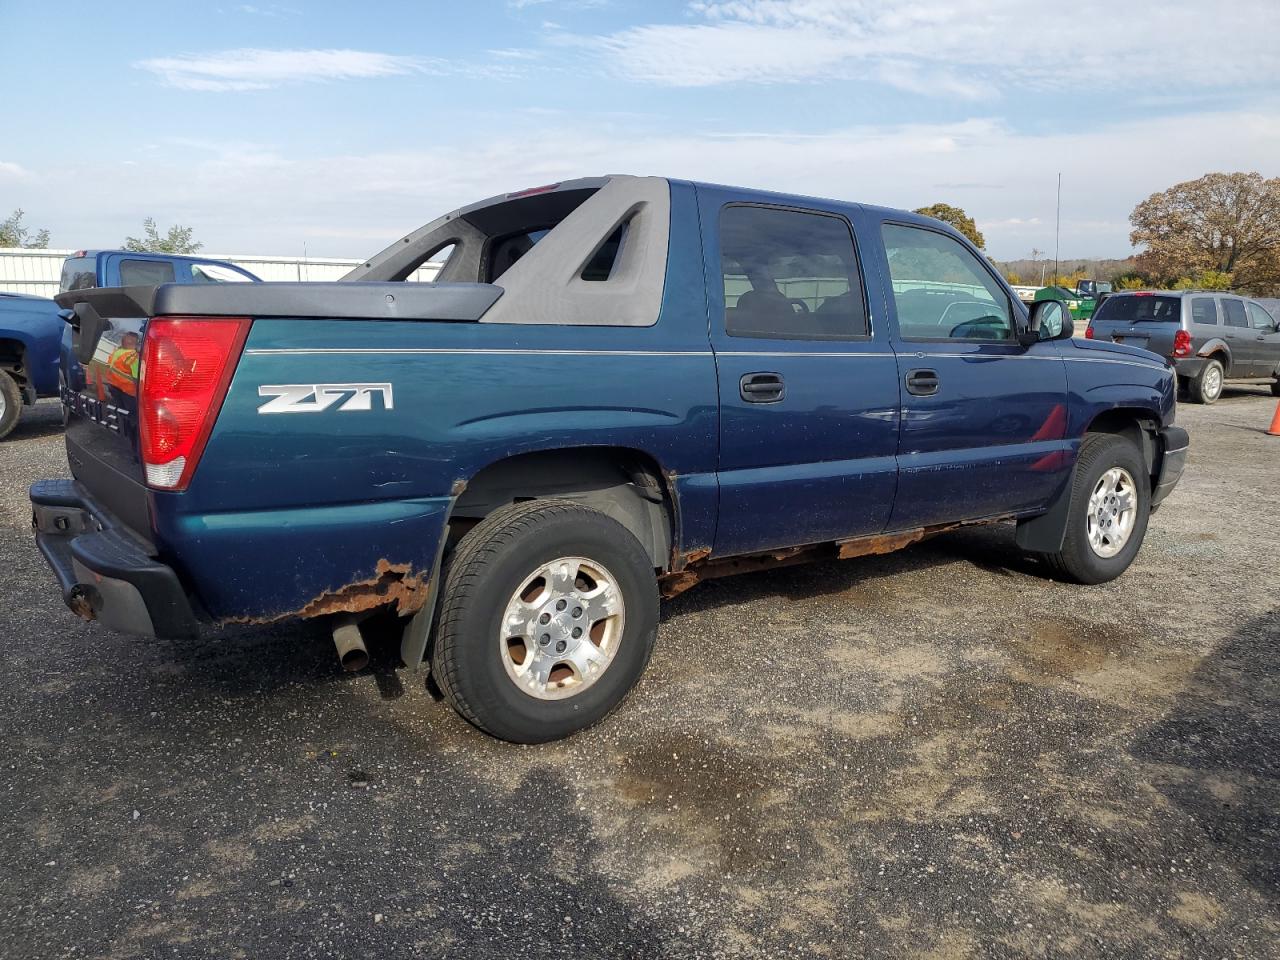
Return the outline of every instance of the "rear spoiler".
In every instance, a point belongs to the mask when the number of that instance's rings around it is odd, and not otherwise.
[[[199,316],[268,318],[439,321],[478,321],[503,294],[502,288],[489,283],[340,282],[266,282],[238,284],[174,284],[76,290],[57,294],[54,301],[75,315],[67,321],[79,330],[91,312],[104,317]]]

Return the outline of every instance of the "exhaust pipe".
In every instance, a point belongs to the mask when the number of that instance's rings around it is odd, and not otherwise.
[[[369,655],[356,621],[351,619],[341,621],[334,629],[332,634],[339,660],[343,669],[348,672],[356,672],[365,668],[369,663]]]

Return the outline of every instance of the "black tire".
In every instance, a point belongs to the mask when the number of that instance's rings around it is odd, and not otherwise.
[[[636,538],[618,522],[599,512],[571,502],[548,500],[519,503],[495,511],[462,538],[448,563],[431,663],[433,678],[450,704],[471,724],[500,739],[520,743],[537,743],[560,739],[599,722],[620,704],[647,666],[655,642],[659,614],[658,590],[653,564]],[[603,564],[615,579],[626,609],[614,659],[593,683],[566,699],[544,700],[524,692],[508,674],[500,645],[502,619],[511,596],[539,566],[562,557],[582,557]]]
[[[1225,371],[1221,362],[1216,359],[1211,359],[1206,362],[1197,375],[1190,380],[1189,391],[1191,399],[1196,403],[1205,404],[1211,404],[1217,401],[1222,394],[1225,377]]]
[[[6,437],[16,426],[21,415],[23,401],[22,392],[14,379],[6,373],[0,372],[0,439]]]
[[[1085,437],[1073,476],[1066,534],[1061,551],[1040,555],[1054,572],[1063,579],[1083,584],[1099,584],[1115,579],[1129,567],[1141,547],[1150,516],[1150,478],[1142,455],[1129,439],[1109,434],[1090,434]],[[1088,533],[1088,513],[1090,496],[1105,473],[1114,467],[1124,468],[1133,479],[1136,492],[1136,514],[1129,538],[1114,557],[1101,557],[1090,545]]]

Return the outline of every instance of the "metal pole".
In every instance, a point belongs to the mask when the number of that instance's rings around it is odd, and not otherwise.
[[[1061,195],[1061,185],[1062,175],[1060,171],[1058,175],[1057,194],[1057,199],[1055,225],[1055,285],[1058,281],[1059,267],[1059,249],[1060,227]]]

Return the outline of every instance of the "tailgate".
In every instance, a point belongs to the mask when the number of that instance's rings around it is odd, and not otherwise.
[[[154,288],[130,288],[111,290],[79,290],[58,295],[59,305],[74,312],[61,348],[62,399],[66,421],[65,439],[71,472],[90,494],[132,531],[146,537],[150,529],[143,469],[139,453],[137,395],[141,347]]]

